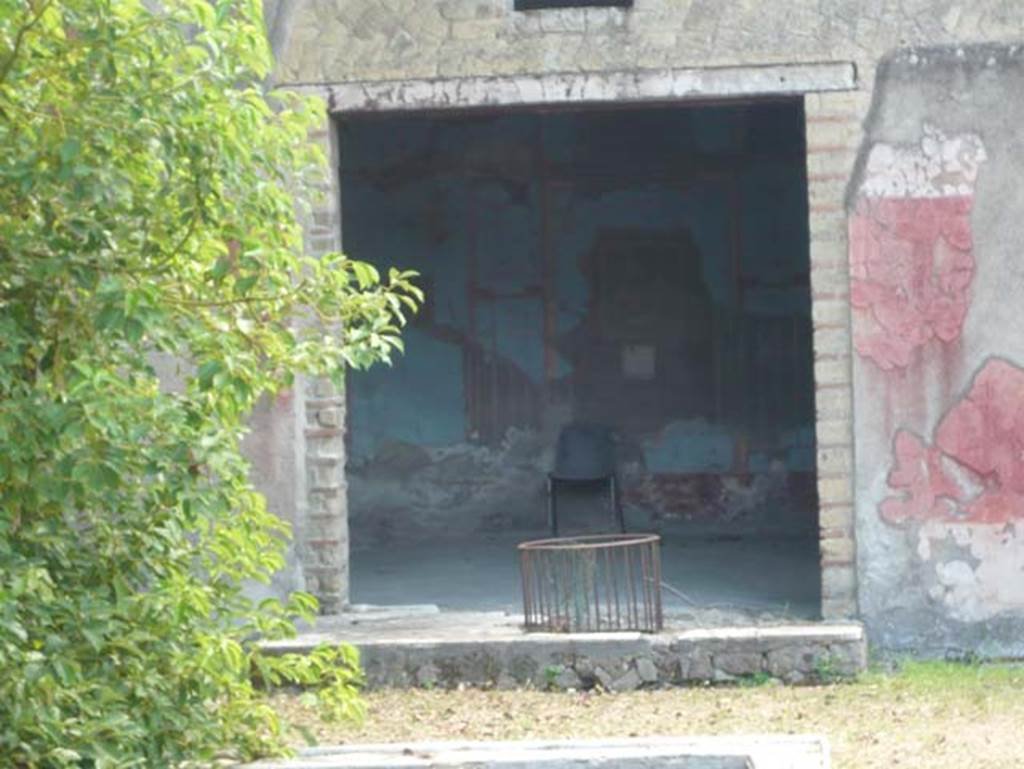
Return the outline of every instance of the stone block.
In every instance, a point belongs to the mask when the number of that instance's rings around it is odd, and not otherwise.
[[[830,396],[833,388],[823,389],[816,390],[816,418],[822,420],[852,420],[852,399],[847,395]]]
[[[483,19],[463,20],[451,25],[451,36],[452,40],[482,41],[495,40],[502,30],[502,23],[497,19]]]
[[[809,94],[805,97],[805,109],[808,117],[823,116],[848,116],[852,119],[857,118],[865,112],[870,104],[871,92],[867,87],[841,92],[829,92]]]
[[[851,536],[847,536],[842,537],[823,539],[820,544],[821,558],[823,563],[835,562],[844,563],[852,563],[855,557],[855,544]]]
[[[846,528],[851,530],[854,522],[854,514],[852,505],[829,505],[821,508],[819,512],[819,526],[823,529],[827,529]]]
[[[816,662],[816,652],[814,647],[797,644],[773,650],[767,653],[765,669],[769,674],[788,683],[796,683],[801,682],[814,671]]]
[[[819,419],[816,424],[816,436],[818,445],[824,446],[831,445],[852,445],[852,423],[846,419]]]
[[[314,488],[323,490],[340,488],[342,476],[342,469],[340,465],[332,462],[331,464],[311,467],[311,484]]]
[[[812,120],[807,122],[807,142],[809,148],[822,147],[855,147],[859,144],[863,132],[859,122],[855,119],[850,120],[844,119]]]
[[[671,650],[677,661],[679,681],[707,681],[712,679],[714,670],[709,649],[700,644],[678,641],[672,645]]]
[[[345,598],[341,592],[334,592],[328,591],[322,578],[321,578],[319,590],[316,595],[319,603],[319,611],[321,615],[335,615],[342,611],[345,605]]]
[[[579,674],[572,667],[566,667],[554,678],[553,683],[554,687],[561,690],[579,690],[583,687],[583,683]]]
[[[814,207],[831,205],[843,207],[845,203],[847,181],[845,175],[841,174],[829,175],[823,174],[810,178],[808,182],[808,203]]]
[[[835,475],[853,472],[853,452],[851,447],[833,446],[825,448],[819,448],[817,452],[817,471],[823,475]]]
[[[414,677],[417,686],[424,688],[431,688],[437,685],[441,680],[441,671],[436,665],[428,662],[418,667],[415,672]]]
[[[453,683],[466,683],[474,685],[489,685],[497,679],[502,670],[502,665],[495,653],[483,646],[467,651],[456,659],[446,660],[447,666],[451,671],[449,677]]]
[[[595,664],[590,658],[584,657],[578,657],[573,662],[573,667],[578,674],[585,679],[595,677]]]
[[[843,677],[854,676],[864,671],[867,666],[867,648],[865,644],[846,643],[848,644],[831,644],[823,658],[823,664],[836,675]]]
[[[825,620],[843,620],[852,618],[857,616],[857,606],[856,595],[852,596],[839,598],[825,597],[822,601],[822,615]]]
[[[337,389],[328,378],[317,378],[311,382],[309,388],[313,396],[317,398],[323,398],[337,396]]]
[[[644,656],[636,661],[636,671],[643,683],[654,683],[658,681],[659,677],[659,672],[653,660]]]
[[[627,692],[632,691],[638,688],[642,685],[643,681],[638,671],[634,668],[630,668],[627,672],[613,681],[609,690],[616,692]]]
[[[588,34],[606,34],[626,31],[628,27],[629,13],[621,8],[588,8],[583,10]]]
[[[855,594],[857,583],[856,569],[852,565],[848,566],[830,566],[822,569],[822,593],[825,598],[847,598]]]
[[[581,34],[587,30],[587,18],[583,9],[577,8],[550,11],[540,14],[540,26],[543,33],[574,33]]]
[[[763,672],[765,662],[763,653],[755,651],[738,651],[714,654],[713,659],[713,666],[715,671],[734,677],[748,676]]]
[[[326,540],[341,541],[347,538],[347,527],[340,517],[319,516],[311,518],[307,521],[305,534],[307,541]]]
[[[540,664],[537,658],[528,654],[514,654],[509,659],[506,665],[506,670],[516,681],[526,684],[538,682],[540,674]]]
[[[658,674],[659,681],[666,683],[678,683],[682,681],[680,660],[678,655],[672,651],[670,643],[662,643],[658,642],[652,645],[652,658]]]
[[[507,14],[510,3],[507,3],[503,0],[442,0],[436,5],[443,18],[456,22],[477,19],[498,18]]]
[[[825,242],[846,243],[847,225],[845,210],[836,209],[828,211],[820,210],[810,211],[809,222],[812,247],[815,242],[821,241]],[[816,271],[812,269],[811,283],[814,292],[831,291],[835,292],[848,289],[848,275],[840,271]]]
[[[344,411],[340,408],[326,408],[318,410],[316,418],[318,424],[324,427],[337,428],[343,426],[344,420]]]
[[[817,176],[843,174],[849,181],[856,159],[856,153],[853,148],[844,147],[823,151],[809,152],[807,159],[807,170],[809,176]]]
[[[831,504],[838,504],[853,505],[852,479],[848,477],[831,477],[829,478],[819,478],[818,483],[819,498],[822,505]]]
[[[850,307],[848,301],[837,298],[833,299],[814,301],[812,307],[812,319],[815,325],[828,325],[833,326],[850,324]]]
[[[593,670],[593,675],[598,684],[606,691],[614,691],[614,686],[615,680],[602,666],[596,666]]]
[[[838,358],[848,358],[851,351],[851,333],[850,328],[846,323],[838,326],[819,326],[815,328],[813,341],[815,353],[819,355],[830,354]],[[844,275],[842,280],[845,287],[847,280]]]
[[[710,655],[706,654],[694,654],[680,659],[680,676],[682,681],[707,681],[712,680],[714,673],[714,669]]]

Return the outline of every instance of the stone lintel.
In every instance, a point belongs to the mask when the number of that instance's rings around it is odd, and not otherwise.
[[[284,86],[296,90],[314,91],[326,96],[331,113],[374,112],[592,103],[664,102],[699,99],[792,95],[853,90],[857,87],[856,67],[852,62],[819,63],[575,73],[352,82],[310,85]]]

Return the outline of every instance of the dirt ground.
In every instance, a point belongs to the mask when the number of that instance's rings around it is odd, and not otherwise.
[[[787,687],[765,682],[747,686],[690,688],[616,694],[525,691],[383,691],[365,695],[368,716],[361,725],[323,723],[298,696],[276,695],[275,707],[302,728],[293,732],[297,746],[313,740],[321,744],[449,739],[482,740],[772,733],[816,733],[829,737],[836,769],[876,769],[907,766],[934,769],[1004,769],[1024,767],[1024,667],[913,663],[894,674],[869,673],[856,682],[809,687]]]

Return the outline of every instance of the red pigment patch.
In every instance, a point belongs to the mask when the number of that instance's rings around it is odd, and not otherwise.
[[[969,289],[975,269],[970,218],[973,200],[970,196],[927,198],[861,198],[849,224],[851,284],[851,304],[855,315],[854,344],[858,353],[886,370],[910,366],[916,351],[934,338],[949,344],[960,336],[969,305]]]
[[[894,440],[894,463],[888,478],[889,486],[903,494],[883,500],[880,509],[881,516],[889,523],[900,524],[907,520],[935,520],[955,522],[998,523],[1024,518],[1024,370],[1004,360],[991,358],[977,373],[969,391],[942,419],[935,432],[934,445],[928,446],[922,438],[905,430],[898,431]]]

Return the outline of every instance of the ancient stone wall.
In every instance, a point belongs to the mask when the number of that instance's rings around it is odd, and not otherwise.
[[[941,477],[924,492],[956,508],[1010,510],[1017,487],[1006,459],[977,458],[950,436],[972,423],[955,406],[1010,400],[1021,362],[1013,329],[1015,203],[1018,198],[1010,168],[1019,103],[1017,49],[957,49],[963,43],[1024,41],[1024,17],[1016,0],[737,0],[636,0],[633,9],[597,8],[515,13],[511,0],[269,0],[280,84],[335,96],[331,86],[344,85],[334,109],[443,108],[450,103],[525,103],[634,99],[653,83],[675,83],[662,98],[792,92],[784,67],[766,76],[762,66],[852,62],[858,75],[846,93],[816,86],[804,72],[806,98],[820,512],[823,574],[823,613],[826,617],[865,616],[876,638],[890,645],[979,646],[982,623],[1004,622],[1007,639],[1016,626],[1017,594],[1003,582],[1021,583],[1011,560],[988,561],[986,553],[1009,552],[998,528],[979,529],[938,517],[931,532],[918,532],[920,485],[910,470],[887,478],[890,466],[928,457],[927,467],[957,461],[958,492],[948,492]],[[938,254],[906,257],[906,275],[885,272],[886,257],[930,238]],[[916,170],[936,153],[965,152],[949,180]],[[337,197],[318,212],[310,237],[314,245],[337,231]],[[996,434],[1004,456],[1018,444],[1004,417],[984,418],[977,429]],[[874,93],[878,63],[897,50],[936,44],[952,46],[944,53],[901,53],[883,67]],[[932,368],[956,351],[963,356],[954,372],[933,375]],[[971,508],[981,489],[994,483],[1004,495]],[[905,302],[895,301],[907,283],[931,287]],[[916,500],[908,505],[881,502],[893,495]],[[856,341],[851,334],[851,302],[857,326]]]
[[[854,60],[862,69],[862,81],[870,87],[873,67],[884,53],[903,46],[1019,39],[1023,35],[1020,8],[1014,0],[798,0],[636,0],[632,8],[586,8],[515,12],[512,0],[281,0],[292,13],[271,15],[281,30],[287,24],[288,34],[279,47],[279,82],[316,84],[337,82],[459,78],[567,72],[647,71],[668,68]]]

